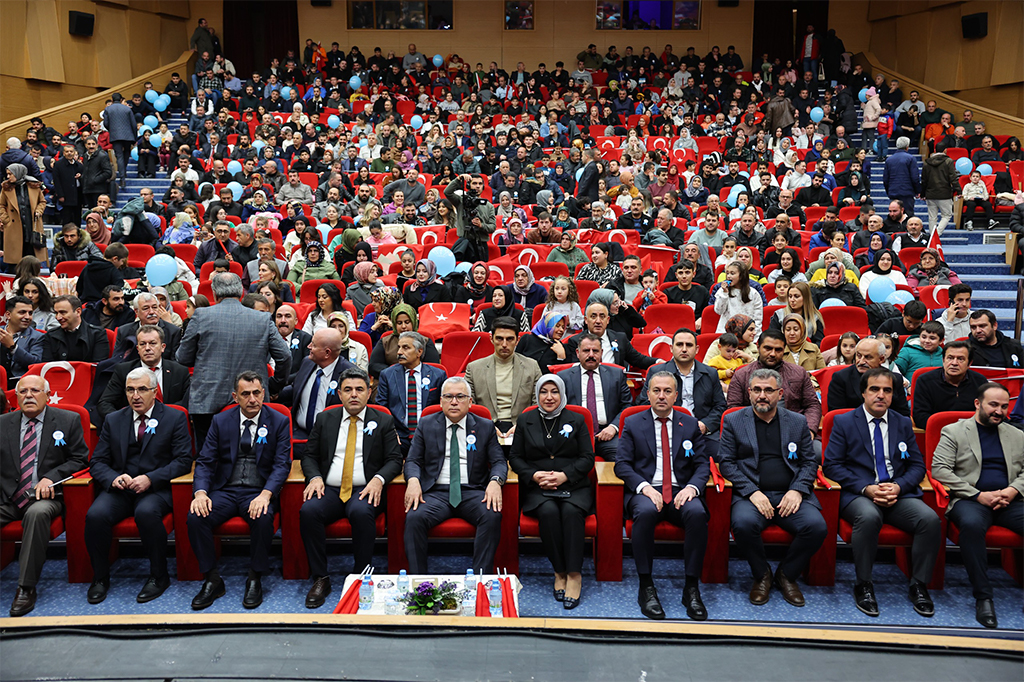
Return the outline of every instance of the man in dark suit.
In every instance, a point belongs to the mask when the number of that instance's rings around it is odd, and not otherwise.
[[[651,409],[625,419],[614,470],[624,483],[625,509],[633,520],[633,554],[640,582],[638,600],[642,614],[653,619],[665,619],[664,613],[652,577],[655,526],[663,519],[685,529],[685,584],[682,601],[691,620],[707,620],[707,612],[700,597],[699,584],[706,546],[708,513],[701,498],[710,472],[710,466],[697,420],[674,409],[678,392],[676,378],[671,372],[657,372],[650,377]]]
[[[291,404],[294,427],[294,438],[300,440],[307,438],[313,427],[316,416],[329,406],[341,404],[339,390],[341,373],[355,366],[340,356],[343,341],[340,332],[334,329],[318,329],[311,338],[308,355],[301,363],[293,384],[284,388],[281,394],[282,403]]]
[[[399,338],[397,363],[383,370],[379,377],[375,402],[389,410],[394,417],[403,453],[407,454],[422,413],[428,406],[440,404],[441,386],[447,378],[445,371],[421,362],[427,339],[415,332],[402,332]]]
[[[384,411],[367,407],[369,396],[369,377],[361,370],[354,368],[342,372],[339,392],[345,408],[326,411],[317,416],[302,459],[303,474],[307,483],[300,512],[300,529],[314,582],[306,597],[306,608],[320,608],[332,589],[328,572],[325,526],[346,517],[352,526],[354,573],[371,564],[376,536],[376,518],[384,509],[384,487],[402,471],[402,455],[393,418]]]
[[[610,321],[610,312],[605,304],[595,302],[587,306],[585,316],[585,323],[587,330],[601,339],[602,349],[602,362],[618,365],[624,367],[629,366],[632,370],[646,369],[657,363],[656,359],[645,356],[635,349],[625,334],[607,328]],[[562,342],[568,353],[575,354],[577,345],[581,336],[582,332]]]
[[[600,150],[592,149],[588,149],[583,152],[585,164],[577,186],[577,197],[581,200],[585,198],[594,201],[598,201],[598,173],[596,162],[600,157]]]
[[[140,359],[117,364],[113,369],[112,376],[98,402],[97,411],[104,420],[110,414],[127,406],[128,402],[125,392],[126,378],[131,371],[140,367],[152,372],[157,378],[156,399],[163,403],[186,406],[191,378],[187,368],[171,360],[163,359],[165,348],[163,328],[152,325],[144,325],[138,328],[136,346]]]
[[[148,293],[139,293],[131,303],[137,317],[136,321],[118,327],[115,339],[113,357],[122,362],[138,360],[139,354],[136,347],[137,339],[137,333],[141,325],[152,325],[159,326],[164,332],[165,343],[164,358],[168,360],[174,360],[176,352],[181,340],[182,332],[181,328],[160,318],[161,303],[155,295]]]
[[[676,405],[687,408],[698,421],[701,432],[706,438],[705,449],[709,457],[716,457],[719,445],[719,430],[722,416],[726,408],[726,404],[716,370],[696,360],[698,349],[695,332],[688,329],[679,329],[673,336],[672,348],[673,360],[663,364],[656,365],[649,370],[648,376],[652,376],[658,372],[667,371],[676,376],[680,388],[676,400]],[[646,382],[637,401],[638,405],[649,404],[648,391],[648,383]]]
[[[156,401],[157,377],[149,370],[138,368],[128,373],[125,390],[130,406],[110,415],[105,421],[91,461],[91,477],[99,492],[85,517],[85,541],[95,574],[87,596],[90,604],[98,604],[105,599],[109,586],[109,559],[113,525],[133,515],[150,563],[150,576],[137,597],[139,604],[151,601],[161,595],[170,584],[166,565],[167,533],[163,520],[172,510],[171,480],[188,472],[193,459],[193,447],[186,414]]]
[[[293,383],[304,358],[308,355],[309,346],[312,339],[311,335],[297,328],[298,321],[297,312],[291,304],[282,304],[275,313],[275,322],[277,328],[290,351],[292,358],[291,369],[288,384]]]
[[[632,403],[631,395],[624,372],[618,368],[601,364],[601,338],[585,332],[577,345],[577,356],[580,363],[558,373],[565,383],[567,403],[587,408],[591,413],[595,429],[595,455],[607,461],[614,461],[618,447],[619,419],[622,411]]]
[[[29,365],[41,362],[44,350],[44,334],[35,328],[32,316],[33,304],[29,299],[23,296],[16,296],[7,302],[9,317],[8,323],[0,332],[0,362],[6,371],[9,385],[0,387],[4,390],[13,388],[18,379],[27,371]]]
[[[770,524],[776,524],[794,537],[774,576],[774,583],[788,603],[802,607],[805,602],[796,580],[825,539],[827,531],[820,505],[813,491],[819,460],[813,449],[810,431],[803,416],[780,407],[782,379],[777,371],[761,368],[752,374],[748,383],[751,406],[725,416],[719,453],[721,472],[733,485],[731,524],[737,545],[746,556],[755,580],[749,598],[753,605],[767,604],[773,582],[772,571],[765,554],[761,533]]]
[[[507,478],[508,468],[492,422],[470,413],[471,389],[464,378],[454,377],[446,380],[442,386],[442,413],[426,416],[416,429],[404,470],[407,486],[404,504],[407,515],[404,540],[411,573],[427,573],[427,535],[430,529],[454,515],[477,527],[472,564],[486,573],[492,571],[501,531],[502,486]]]
[[[54,313],[60,327],[46,334],[43,343],[43,362],[64,361],[76,361],[96,363],[109,359],[109,341],[105,330],[86,323],[82,320],[82,303],[75,295],[64,295],[56,298],[53,303]]]
[[[18,585],[10,611],[11,617],[20,617],[33,610],[36,600],[36,588],[46,557],[52,521],[63,512],[61,489],[55,485],[88,465],[88,453],[79,416],[75,413],[47,406],[49,395],[48,383],[38,375],[21,378],[16,387],[19,410],[0,416],[0,504],[0,527],[19,520],[22,524],[22,545],[19,557]]]
[[[204,577],[204,583],[192,603],[193,610],[203,610],[225,593],[225,585],[219,574],[213,532],[216,527],[236,516],[241,516],[250,526],[250,567],[242,603],[245,609],[256,609],[262,602],[261,575],[269,573],[269,553],[274,533],[274,516],[277,509],[277,498],[290,470],[291,439],[288,418],[273,409],[264,409],[264,380],[257,372],[243,372],[236,377],[233,398],[238,406],[215,415],[207,437],[197,458],[193,483],[194,496],[187,520],[189,539]]]
[[[81,224],[82,186],[84,167],[74,144],[67,141],[63,146],[61,156],[53,163],[52,170],[54,195],[61,213],[59,219],[62,225],[68,223]]]
[[[854,364],[833,374],[830,381],[827,396],[827,406],[829,411],[839,409],[855,409],[863,404],[861,385],[861,378],[868,370],[881,367],[882,359],[887,349],[880,340],[865,338],[856,345]],[[896,380],[893,388],[891,400],[891,409],[899,414],[909,418],[911,414],[902,381]]]
[[[932,576],[942,538],[940,520],[923,500],[919,485],[926,472],[924,458],[918,449],[911,419],[890,410],[895,385],[901,383],[889,370],[880,367],[867,370],[860,378],[863,405],[835,418],[824,456],[823,473],[841,485],[840,516],[852,525],[852,543],[857,582],[853,588],[857,609],[870,616],[878,616],[879,611],[871,580],[880,529],[885,522],[913,535],[912,562],[909,597],[915,611],[926,617],[934,616],[934,606],[925,586]]]

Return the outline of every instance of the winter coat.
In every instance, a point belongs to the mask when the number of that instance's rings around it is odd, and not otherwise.
[[[951,200],[959,188],[958,180],[959,174],[956,170],[954,161],[944,153],[938,152],[930,155],[923,163],[921,181],[921,190],[926,200]]]
[[[99,148],[91,157],[83,156],[82,161],[84,168],[82,172],[82,190],[84,194],[94,194],[105,193],[110,190],[110,181],[113,176],[112,168],[108,154]]]
[[[9,264],[17,264],[24,255],[33,255],[23,253],[23,247],[26,242],[23,221],[14,184],[4,181],[0,187],[0,228],[3,232],[4,261]],[[28,181],[27,186],[29,204],[32,214],[32,229],[42,237],[43,231],[42,216],[46,206],[41,183]],[[35,249],[35,257],[45,263],[47,256],[44,240],[43,246]]]
[[[55,267],[59,263],[69,261],[96,261],[103,260],[103,254],[93,242],[85,229],[79,228],[79,240],[75,247],[67,247],[62,240],[57,240],[54,246],[51,258],[51,267]]]
[[[926,367],[942,367],[943,348],[940,344],[931,354],[924,350],[920,345],[919,337],[914,337],[907,340],[901,349],[895,362],[896,366],[905,377],[912,377],[914,372],[918,369]]]
[[[921,193],[920,180],[920,172],[914,159],[910,154],[902,150],[896,150],[885,162],[883,172],[883,184],[889,197],[902,197],[915,196]]]
[[[863,114],[862,129],[868,129],[877,128],[878,122],[880,116],[881,108],[880,102],[878,96],[876,95],[863,104]]]

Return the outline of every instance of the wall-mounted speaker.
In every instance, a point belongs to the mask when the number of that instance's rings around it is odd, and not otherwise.
[[[739,0],[718,0],[718,6],[722,8],[734,8],[739,6]]]
[[[332,4],[332,0],[311,0],[310,4],[314,7],[330,7]]]
[[[987,37],[987,12],[983,12],[962,16],[961,20],[962,26],[962,34],[964,39],[975,39]]]
[[[87,13],[76,11],[69,11],[69,33],[73,35],[86,36],[92,36],[94,27],[94,15]]]

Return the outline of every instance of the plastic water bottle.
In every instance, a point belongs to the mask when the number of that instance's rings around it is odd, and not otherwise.
[[[489,605],[492,616],[501,614],[502,610],[502,598],[501,585],[498,578],[492,579],[488,593]]]
[[[372,607],[374,598],[374,587],[370,577],[366,575],[362,580],[359,592],[359,610],[367,610]]]
[[[473,600],[475,598],[477,589],[478,579],[475,575],[473,569],[468,569],[465,578],[464,587],[471,592]]]
[[[408,592],[410,588],[410,581],[406,570],[402,569],[399,573],[396,584],[399,597],[404,597]]]

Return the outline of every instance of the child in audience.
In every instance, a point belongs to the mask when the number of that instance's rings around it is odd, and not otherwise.
[[[855,332],[846,332],[842,334],[836,347],[823,352],[823,356],[826,360],[827,366],[846,365],[853,364],[856,346],[859,342],[860,338]]]
[[[545,314],[552,312],[558,312],[567,316],[569,320],[569,327],[567,331],[575,332],[581,330],[584,324],[584,316],[579,301],[579,295],[573,282],[568,276],[558,276],[551,285],[545,308]]]
[[[788,291],[792,283],[789,277],[783,275],[775,280],[775,299],[769,301],[768,305],[788,305]]]
[[[658,289],[658,275],[656,271],[652,270],[646,270],[641,277],[641,282],[643,289],[638,293],[633,302],[633,306],[641,315],[650,305],[668,303],[667,295]]]
[[[725,333],[718,338],[718,346],[719,354],[707,361],[708,365],[717,369],[719,377],[723,387],[723,391],[727,392],[729,384],[736,370],[744,365],[745,361],[738,354],[739,339],[733,334]]]
[[[716,259],[715,264],[715,268],[723,267],[736,260],[737,243],[734,237],[728,237],[723,241],[722,252]]]

